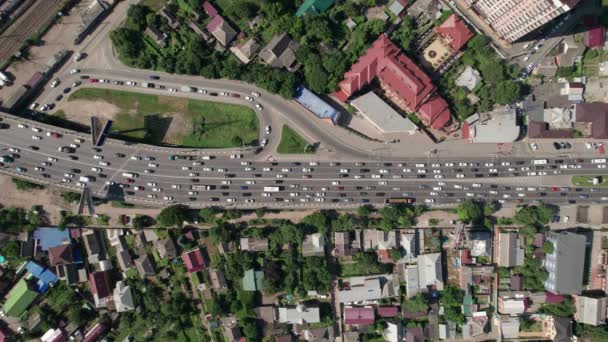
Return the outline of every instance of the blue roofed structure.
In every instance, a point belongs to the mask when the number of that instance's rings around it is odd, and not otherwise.
[[[29,261],[26,265],[26,269],[33,277],[37,279],[35,286],[37,292],[43,294],[52,286],[57,283],[58,283],[59,279],[55,274],[41,265],[33,261]]]
[[[340,113],[327,103],[312,92],[303,86],[300,86],[296,91],[295,100],[310,111],[320,118],[326,120],[331,121],[332,124],[337,124],[339,119]]]
[[[34,239],[40,241],[38,243],[43,251],[47,251],[49,248],[57,246],[71,243],[70,231],[67,229],[63,231],[57,228],[43,227],[45,228],[38,228],[34,233]]]

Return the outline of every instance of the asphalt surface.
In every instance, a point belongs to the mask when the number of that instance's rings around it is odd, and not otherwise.
[[[15,162],[4,164],[0,172],[10,175],[61,187],[67,190],[78,191],[86,184],[97,197],[123,199],[130,202],[160,206],[176,203],[186,203],[195,207],[214,205],[230,206],[311,207],[354,206],[364,203],[381,204],[390,198],[413,198],[418,203],[433,205],[452,204],[465,199],[497,200],[504,204],[540,200],[556,204],[602,202],[608,200],[608,190],[599,187],[594,193],[589,187],[584,189],[543,187],[520,187],[492,184],[493,179],[550,175],[598,174],[606,171],[597,167],[606,163],[592,163],[590,159],[546,159],[547,164],[535,165],[530,159],[514,158],[464,160],[398,160],[379,162],[349,162],[274,162],[251,161],[250,157],[233,158],[238,152],[215,153],[204,150],[164,148],[140,144],[132,144],[110,139],[97,151],[92,150],[90,137],[79,133],[56,128],[2,113],[2,123],[10,126],[0,131],[0,156],[16,154]],[[209,185],[213,190],[192,190],[193,185]],[[171,155],[185,156],[186,160],[168,160]],[[80,176],[88,176],[91,180],[78,185]],[[72,153],[60,152],[59,147],[74,148]],[[280,187],[279,191],[265,191],[263,187]],[[47,136],[48,132],[59,133],[59,137]]]

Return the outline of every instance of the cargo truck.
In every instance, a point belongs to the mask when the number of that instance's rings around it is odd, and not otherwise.
[[[191,188],[191,190],[212,190],[216,187],[212,185],[192,185]]]
[[[280,187],[276,186],[272,187],[274,186],[266,186],[265,188],[264,186],[264,191],[267,192],[278,192],[282,189]]]
[[[196,92],[196,89],[192,87],[188,86],[183,86],[179,89],[183,92]]]

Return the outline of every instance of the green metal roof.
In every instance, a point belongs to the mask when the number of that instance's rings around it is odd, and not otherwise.
[[[264,275],[262,271],[255,271],[252,269],[248,269],[250,270],[245,271],[242,280],[243,290],[248,291],[257,291],[262,289],[263,285],[263,281]]]
[[[295,16],[301,16],[305,14],[315,14],[320,13],[326,10],[334,4],[335,0],[306,0],[298,9]]]
[[[25,280],[21,279],[11,290],[7,296],[7,299],[3,307],[3,311],[4,311],[6,315],[14,317],[19,317],[37,297],[38,293],[30,288]]]

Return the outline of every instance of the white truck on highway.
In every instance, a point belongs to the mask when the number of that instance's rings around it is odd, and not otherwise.
[[[264,188],[264,192],[279,192],[281,190],[280,187],[276,186],[265,186]]]
[[[548,163],[549,162],[545,159],[540,159],[536,160],[532,160],[532,164],[537,165],[544,165]]]
[[[90,177],[86,176],[80,176],[79,179],[79,181],[83,183],[87,183],[93,180]]]
[[[191,190],[213,190],[215,186],[209,185],[191,185]]]
[[[183,86],[179,89],[183,92],[196,92],[196,89],[192,87],[188,86]]]

